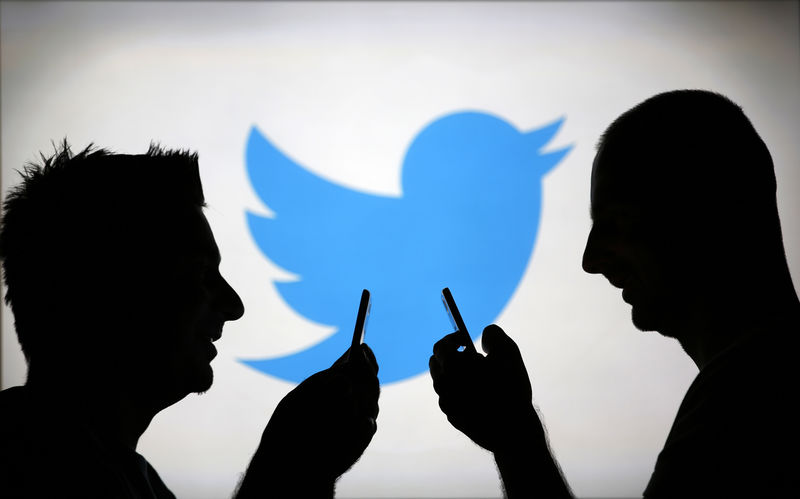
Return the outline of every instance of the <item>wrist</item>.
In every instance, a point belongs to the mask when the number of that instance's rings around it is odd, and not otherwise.
[[[504,430],[501,438],[496,441],[494,448],[490,449],[494,454],[517,454],[522,449],[531,449],[547,445],[544,429],[532,404],[528,404],[521,408],[507,411],[502,423]]]
[[[285,453],[281,452],[277,449],[271,449],[262,445],[252,458],[237,494],[237,499],[253,497],[299,497],[332,498],[334,494],[335,483],[338,477],[333,477],[321,472],[320,468],[295,452]]]
[[[514,429],[515,438],[510,438],[494,451],[494,457],[508,499],[536,496],[558,498],[572,498],[571,493],[558,465],[550,450],[545,431],[532,405],[530,409],[525,411],[524,418],[516,422]]]
[[[557,499],[573,497],[557,463],[544,442],[519,451],[518,452],[506,451],[494,454],[495,460],[504,490],[506,499],[541,497]]]

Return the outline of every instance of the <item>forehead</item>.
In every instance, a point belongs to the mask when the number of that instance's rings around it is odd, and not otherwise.
[[[625,212],[635,212],[643,208],[644,185],[636,180],[631,163],[635,159],[609,150],[604,144],[598,149],[593,162],[591,174],[590,203],[590,212],[593,219],[608,213]]]
[[[187,217],[187,226],[191,232],[186,239],[190,251],[199,253],[203,255],[208,255],[218,257],[219,253],[217,245],[210,226],[205,215],[200,207],[195,207]]]
[[[181,260],[201,257],[213,260],[219,260],[219,251],[213,233],[201,207],[197,206],[191,206],[166,215],[157,223],[158,227],[154,232],[153,236],[161,239],[160,247],[165,257],[169,260]]]

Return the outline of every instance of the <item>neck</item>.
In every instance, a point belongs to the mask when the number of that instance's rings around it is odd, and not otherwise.
[[[53,413],[60,415],[61,421],[67,422],[66,428],[75,423],[83,425],[108,446],[122,446],[135,451],[140,437],[148,427],[153,417],[160,409],[121,389],[93,384],[80,384],[66,382],[62,379],[29,377],[26,386],[42,403],[54,408]]]
[[[756,286],[751,287],[752,291],[745,297],[742,293],[737,300],[729,295],[727,299],[716,301],[710,306],[697,307],[697,312],[684,324],[667,335],[677,338],[683,348],[701,370],[719,354],[745,337],[754,334],[772,334],[794,335],[800,332],[800,303],[790,281],[788,288],[772,289]]]

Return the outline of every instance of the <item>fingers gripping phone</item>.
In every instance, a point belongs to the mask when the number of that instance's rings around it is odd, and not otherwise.
[[[465,324],[457,307],[449,288],[445,287],[442,291],[442,299],[451,321],[451,322],[456,329],[456,333],[460,333],[460,338],[463,343],[464,349],[472,352],[476,352],[476,350]]]
[[[365,334],[367,322],[371,306],[370,292],[365,288],[362,293],[352,339],[350,352],[352,352],[362,344]]]

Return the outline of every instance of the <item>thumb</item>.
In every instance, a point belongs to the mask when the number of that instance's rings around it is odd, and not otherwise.
[[[349,361],[351,353],[351,348],[348,348],[330,367],[338,367],[344,365]],[[352,355],[357,355],[361,352],[353,352]]]
[[[482,348],[485,354],[489,354],[493,352],[501,354],[506,353],[517,353],[519,356],[519,351],[515,342],[498,326],[494,324],[492,324],[484,328],[482,336]]]
[[[374,370],[377,375],[379,368],[375,355],[371,349],[366,343],[362,343],[361,348],[362,346],[362,351],[364,356],[368,362],[368,363]]]

